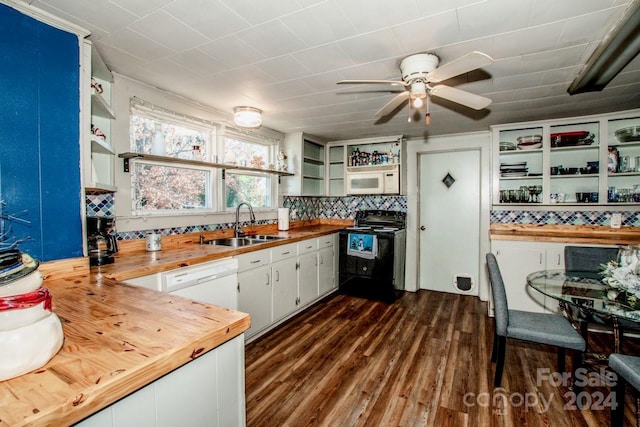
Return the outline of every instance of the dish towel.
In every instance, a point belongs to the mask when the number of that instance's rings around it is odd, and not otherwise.
[[[348,233],[347,251],[347,255],[359,257],[367,259],[375,259],[378,253],[377,236],[370,234],[366,234]]]

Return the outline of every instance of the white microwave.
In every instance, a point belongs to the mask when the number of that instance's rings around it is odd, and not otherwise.
[[[392,164],[390,165],[358,166],[354,167],[347,167],[346,176],[346,191],[347,195],[380,194],[399,194],[400,190],[399,164]]]

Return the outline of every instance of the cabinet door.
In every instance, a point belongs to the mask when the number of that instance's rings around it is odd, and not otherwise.
[[[324,295],[336,287],[335,275],[334,248],[330,246],[319,250],[318,255],[318,272],[319,294]]]
[[[238,274],[238,310],[247,313],[251,314],[251,328],[244,333],[249,337],[269,326],[272,320],[271,303],[271,265],[264,266],[242,272]]]
[[[527,274],[545,269],[546,259],[546,252],[542,249],[535,247],[516,247],[501,245],[498,248],[494,246],[493,251],[496,257],[504,280],[508,303],[510,309],[532,312],[537,312],[541,313],[545,312],[544,305],[544,295],[528,287],[526,281]]]
[[[297,258],[288,258],[283,260],[276,262],[271,265],[272,273],[272,301],[273,321],[279,320],[296,310],[297,292]]]
[[[298,306],[303,306],[315,299],[318,295],[318,252],[316,251],[299,256],[298,261],[299,262],[298,291],[299,295]]]

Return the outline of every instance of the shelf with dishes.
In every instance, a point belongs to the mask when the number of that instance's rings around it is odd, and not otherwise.
[[[494,171],[492,179],[494,191],[493,200],[495,204],[513,203],[513,197],[505,197],[505,191],[516,191],[525,186],[541,184],[544,188],[538,202],[543,205],[559,204],[579,206],[585,204],[605,206],[612,203],[634,205],[640,204],[640,109],[622,112],[571,118],[492,126],[493,159]],[[532,203],[525,195],[523,203]]]

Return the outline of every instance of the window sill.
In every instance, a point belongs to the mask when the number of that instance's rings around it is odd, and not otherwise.
[[[208,167],[236,171],[241,171],[258,172],[275,175],[284,176],[293,176],[293,173],[279,171],[272,169],[265,169],[241,166],[233,164],[215,163],[170,157],[130,152],[125,152],[118,155],[118,157],[123,158],[123,162],[124,172],[129,172],[129,163],[131,159],[140,159],[152,161],[176,164],[184,164]]]

